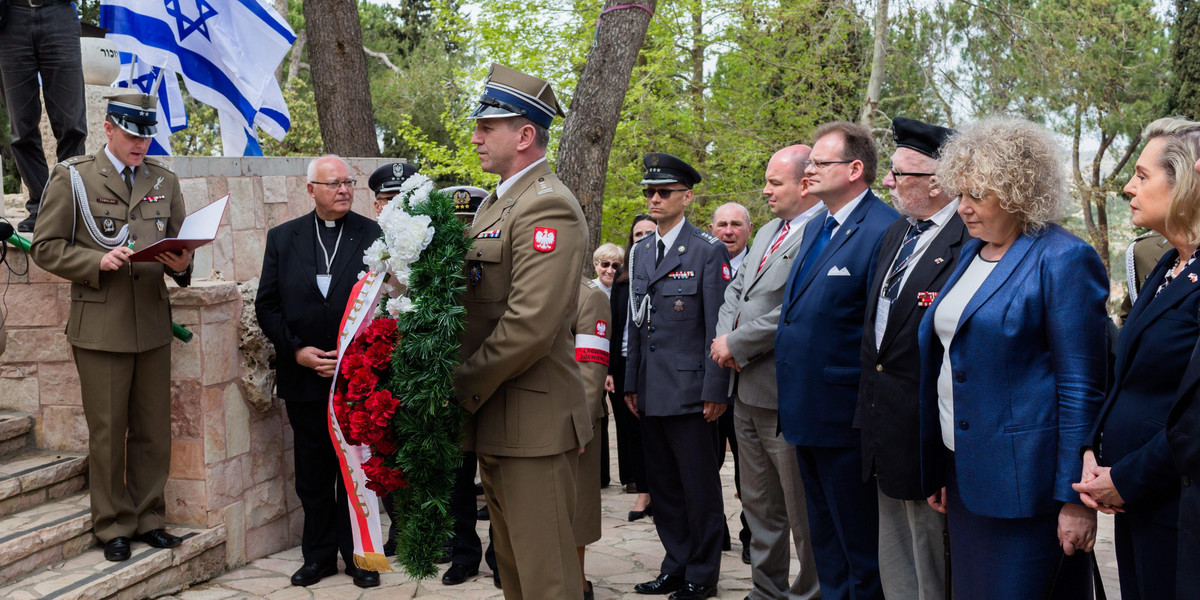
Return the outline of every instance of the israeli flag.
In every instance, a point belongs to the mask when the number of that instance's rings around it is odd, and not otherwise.
[[[157,131],[151,142],[148,155],[171,155],[170,134],[188,127],[188,120],[177,76],[174,72],[166,69],[158,90],[158,124]],[[135,89],[145,94],[150,94],[161,69],[139,60],[132,54],[121,52],[119,56],[121,64],[120,74],[114,87]]]
[[[121,50],[137,54],[140,60],[178,72],[184,79],[190,94],[198,100],[215,107],[252,134],[255,124],[276,139],[281,139],[290,127],[290,117],[273,73],[296,38],[294,32],[265,0],[101,0],[100,24],[109,30],[108,36]]]

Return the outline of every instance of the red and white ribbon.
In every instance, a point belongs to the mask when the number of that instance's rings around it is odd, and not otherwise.
[[[352,446],[347,443],[335,416],[333,398],[342,359],[347,348],[356,335],[372,321],[382,290],[385,276],[371,271],[360,279],[353,289],[339,328],[337,362],[330,390],[327,411],[328,427],[347,492],[354,549],[355,567],[378,572],[393,571],[383,551],[378,496],[366,487],[367,479],[362,464],[371,457],[368,446]]]

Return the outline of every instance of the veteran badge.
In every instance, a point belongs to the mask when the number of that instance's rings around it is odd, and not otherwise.
[[[677,298],[674,303],[673,308],[674,312],[683,312],[685,305],[682,298]]]
[[[483,276],[483,270],[481,266],[478,262],[472,262],[468,269],[468,276],[469,282],[473,285],[479,284]]]
[[[106,235],[110,235],[115,233],[116,229],[114,221],[110,218],[104,218],[101,223],[102,230]]]

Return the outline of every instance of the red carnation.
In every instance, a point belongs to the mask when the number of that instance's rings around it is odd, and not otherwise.
[[[374,391],[375,387],[378,382],[378,377],[369,369],[364,368],[356,371],[349,375],[349,392],[351,397],[356,400],[363,399]]]

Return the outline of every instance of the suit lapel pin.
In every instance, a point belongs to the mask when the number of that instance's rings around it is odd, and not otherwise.
[[[919,306],[924,307],[928,307],[933,303],[939,292],[923,291],[924,292],[918,292],[917,297]]]
[[[1198,276],[1194,273],[1189,273],[1188,278],[1192,283],[1196,283],[1198,279]]]
[[[945,261],[944,260],[944,259],[940,257],[934,259],[934,263],[936,264],[940,264]]]
[[[682,253],[686,251],[686,247],[681,245],[681,246],[678,247],[678,252]]]

